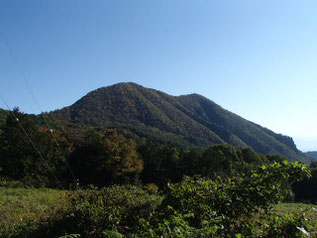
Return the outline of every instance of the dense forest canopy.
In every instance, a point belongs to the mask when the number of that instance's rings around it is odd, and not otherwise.
[[[172,145],[158,144],[148,139],[138,137],[136,142],[133,138],[133,134],[126,130],[121,130],[125,135],[121,134],[119,130],[88,127],[56,121],[52,121],[54,129],[47,128],[41,124],[39,118],[21,113],[17,107],[12,114],[8,114],[6,121],[0,128],[1,132],[0,137],[0,158],[1,176],[9,180],[17,180],[29,186],[68,187],[73,183],[78,182],[83,186],[91,184],[100,187],[117,183],[130,183],[135,184],[139,182],[146,184],[152,183],[163,189],[167,183],[179,182],[186,176],[191,177],[200,176],[212,179],[233,177],[238,174],[248,175],[256,166],[267,164],[275,161],[280,162],[288,159],[278,154],[265,155],[256,152],[249,147],[238,148],[228,144],[219,144],[211,146],[203,150],[196,150],[189,147],[179,147]]]
[[[0,110],[0,125],[1,125],[5,124],[7,116],[9,113],[9,111],[1,109]]]

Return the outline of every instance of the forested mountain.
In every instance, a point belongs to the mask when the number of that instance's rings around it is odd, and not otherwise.
[[[317,151],[308,151],[310,152],[306,152],[305,155],[312,159],[312,160],[317,161]]]
[[[305,156],[301,152],[297,150],[292,138],[283,135],[277,134],[252,122],[248,121],[233,113],[223,108],[212,101],[198,94],[194,94],[179,96],[172,96],[162,92],[144,87],[134,83],[120,83],[107,87],[103,87],[89,93],[72,105],[49,113],[48,116],[78,124],[83,124],[97,127],[118,128],[123,128],[141,137],[145,137],[160,143],[190,146],[198,148],[206,148],[212,144],[228,143],[240,147],[244,147],[248,146],[260,153],[268,154],[273,153],[279,153],[287,157],[291,160],[305,160]]]

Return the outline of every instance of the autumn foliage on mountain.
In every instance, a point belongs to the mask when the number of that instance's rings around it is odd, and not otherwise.
[[[303,160],[307,159],[301,152],[297,150],[292,138],[275,133],[252,122],[248,121],[229,111],[224,109],[210,100],[197,94],[193,94],[181,96],[172,96],[156,90],[146,88],[134,83],[122,83],[98,89],[89,93],[71,106],[49,113],[48,116],[64,121],[101,128],[117,128],[129,134],[129,136],[133,135],[135,139],[144,137],[160,144],[170,144],[187,147],[205,149],[214,144],[221,144],[225,143],[240,147],[249,147],[257,152],[265,154],[279,153],[287,157],[291,160]]]

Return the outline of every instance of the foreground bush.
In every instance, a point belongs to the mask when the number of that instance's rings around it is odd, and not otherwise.
[[[268,165],[264,165],[253,171],[252,176],[242,178],[236,177],[225,182],[215,182],[211,180],[199,179],[188,181],[172,185],[171,190],[169,194],[164,201],[161,208],[164,212],[151,221],[144,221],[144,232],[141,237],[262,237],[305,237],[308,229],[306,221],[303,217],[280,217],[272,213],[272,208],[286,196],[291,191],[285,191],[284,185],[287,181],[291,183],[309,176],[309,171],[306,166],[296,163],[289,163],[285,161],[281,163],[275,163]]]
[[[120,186],[116,185],[111,187],[106,187],[100,190],[95,189],[79,190],[69,194],[69,207],[47,220],[37,234],[34,234],[35,237],[47,236],[56,237],[66,234],[80,234],[80,237],[110,237],[109,234],[113,234],[114,237],[120,237],[120,234],[126,235],[134,232],[139,229],[139,218],[147,219],[152,216],[156,208],[161,201],[161,197],[154,195],[150,195],[141,189],[133,186]]]
[[[167,193],[163,196],[153,195],[140,188],[133,186],[122,186],[116,185],[99,190],[94,188],[69,192],[64,206],[58,209],[48,210],[46,216],[37,221],[25,226],[27,233],[23,230],[9,237],[59,237],[68,238],[73,237],[90,238],[119,237],[186,238],[207,238],[211,237],[218,238],[222,237],[243,238],[249,237],[276,238],[290,237],[294,238],[307,237],[312,228],[303,214],[282,216],[276,215],[273,211],[274,206],[284,199],[290,192],[285,184],[300,180],[310,175],[307,167],[298,163],[289,163],[285,161],[280,163],[276,162],[268,165],[261,165],[251,172],[249,176],[238,176],[228,179],[213,180],[201,178],[192,179],[188,178],[181,183],[169,185]],[[152,185],[148,185],[145,189],[155,194],[157,189]]]

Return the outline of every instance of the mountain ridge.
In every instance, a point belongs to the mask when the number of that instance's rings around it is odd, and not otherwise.
[[[304,154],[313,160],[311,161],[313,161],[317,162],[317,151],[309,151]]]
[[[163,141],[165,136],[168,143],[172,143],[174,138],[183,143],[205,148],[213,144],[219,144],[226,143],[241,147],[250,147],[262,154],[279,153],[287,157],[292,160],[305,157],[296,147],[292,138],[274,132],[255,123],[249,121],[223,108],[209,99],[205,97],[195,93],[177,96],[173,96],[165,93],[158,90],[146,88],[135,83],[120,83],[109,86],[100,88],[90,92],[72,105],[61,109],[50,112],[48,115],[55,118],[78,124],[83,124],[98,127],[103,127],[126,128],[141,136],[150,137],[160,136]]]

